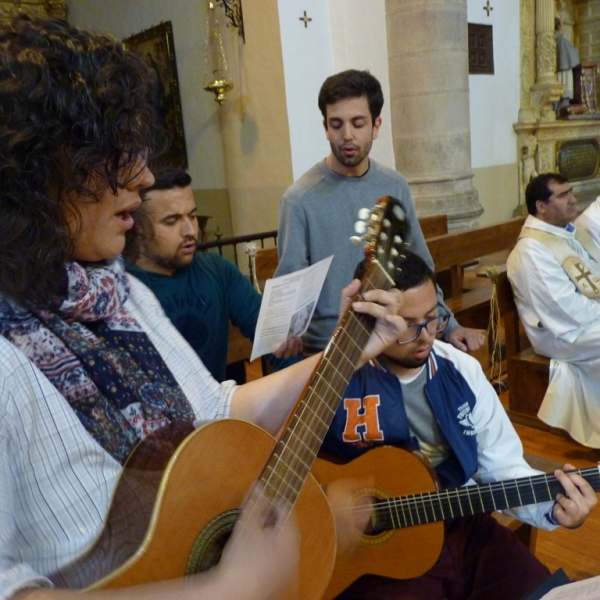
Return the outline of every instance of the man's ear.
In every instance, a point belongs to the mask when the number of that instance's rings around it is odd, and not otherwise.
[[[536,207],[536,216],[540,215],[544,215],[546,211],[547,203],[541,200],[537,200],[535,205]]]
[[[328,139],[329,141],[329,133],[327,125],[327,123],[326,119],[323,119],[323,125],[325,132],[327,141]]]
[[[382,120],[380,116],[375,119],[373,126],[373,140],[377,139],[379,130],[382,122]]]

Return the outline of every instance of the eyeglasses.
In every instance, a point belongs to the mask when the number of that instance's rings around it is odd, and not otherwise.
[[[444,330],[449,322],[450,315],[446,313],[431,318],[421,323],[417,324],[409,325],[406,330],[397,341],[397,344],[402,345],[414,341],[420,336],[422,329],[426,329],[430,335],[434,335]]]

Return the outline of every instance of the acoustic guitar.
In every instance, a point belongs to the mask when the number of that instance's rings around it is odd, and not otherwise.
[[[175,426],[161,430],[142,442],[126,463],[101,536],[85,556],[51,577],[57,586],[92,589],[117,588],[180,577],[204,571],[218,562],[222,550],[241,511],[253,510],[254,504],[246,499],[260,494],[265,502],[275,501],[284,518],[293,511],[301,533],[299,589],[301,598],[308,600],[320,598],[328,583],[335,559],[335,525],[325,495],[310,471],[337,406],[376,322],[372,317],[356,313],[348,307],[277,440],[255,425],[230,419],[211,422],[191,432],[188,428]],[[368,289],[391,289],[406,231],[405,213],[397,200],[385,196],[368,214],[368,222],[362,226],[367,268],[357,299]]]
[[[444,538],[444,520],[554,500],[557,493],[565,491],[553,474],[543,474],[510,480],[438,490],[433,469],[416,454],[392,446],[380,446],[345,464],[337,464],[318,457],[311,472],[323,486],[341,478],[361,480],[369,479],[369,484],[355,491],[355,506],[349,509],[351,514],[367,510],[371,513],[368,533],[356,532],[357,546],[351,553],[338,553],[334,570],[324,598],[334,598],[361,575],[371,574],[400,579],[414,578],[423,574],[433,566],[440,554]],[[596,492],[600,490],[600,467],[596,467],[573,471],[586,479]],[[365,497],[374,501],[365,507]]]

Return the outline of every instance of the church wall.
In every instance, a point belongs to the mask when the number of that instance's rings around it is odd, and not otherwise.
[[[377,160],[393,168],[395,160],[392,142],[385,12],[385,0],[329,0],[328,7],[320,0],[308,0],[300,11],[296,4],[279,0],[279,4],[294,180],[328,153],[316,100],[321,83],[330,74],[349,68],[367,68],[381,81],[386,100],[382,115],[383,121],[378,140],[374,142],[371,155]],[[478,222],[485,224],[510,218],[518,200],[515,192],[518,174],[516,154],[516,136],[512,125],[518,119],[519,101],[519,0],[491,1],[493,9],[488,20],[480,0],[468,0],[469,21],[490,24],[494,26],[495,75],[491,76],[469,76],[470,91],[471,149],[475,189],[480,178],[483,192],[479,199],[485,210]],[[313,18],[306,29],[299,20],[305,7],[308,16]],[[494,185],[508,174],[512,178],[509,185]],[[505,193],[507,187],[514,191]]]
[[[238,52],[230,52],[231,71],[237,86],[231,93],[231,101],[226,102],[222,113],[224,149],[228,186],[231,202],[234,235],[254,233],[277,228],[279,201],[284,191],[293,179],[280,33],[277,0],[244,0],[243,8],[246,43],[239,46]]]
[[[520,73],[519,0],[491,1],[492,10],[488,19],[480,0],[468,0],[468,22],[493,25],[494,75],[469,75],[471,138],[471,154],[475,188],[479,191],[479,199],[485,211],[478,221],[481,226],[509,219],[518,203],[518,188],[519,166],[517,162],[517,138],[512,125],[518,120],[519,108]]]
[[[473,168],[473,185],[478,190],[481,203],[485,204],[485,211],[478,221],[479,225],[484,226],[505,221],[513,217],[512,212],[516,205],[519,191],[518,186],[519,169],[517,164],[513,163],[485,167]]]
[[[329,147],[323,130],[322,117],[317,104],[318,92],[324,80],[333,73],[352,68],[369,70],[380,80],[386,100],[382,114],[383,124],[371,154],[375,160],[393,168],[394,158],[391,138],[385,16],[385,0],[370,0],[367,6],[363,0],[307,0],[301,7],[286,0],[278,0],[283,58],[284,64],[287,106],[290,129],[290,138],[294,180],[300,176],[329,153]],[[304,26],[301,20],[305,9],[308,18],[313,19]]]
[[[382,111],[382,125],[377,139],[372,148],[371,155],[375,160],[393,169],[395,165],[395,160],[392,136],[390,103],[390,91],[388,69],[387,36],[385,14],[385,0],[369,0],[367,11],[364,0],[330,0],[331,29],[333,52],[333,73],[352,68],[367,69],[376,76],[381,83],[385,101]]]
[[[236,86],[222,109],[203,89],[205,6],[183,0],[136,0],[125,4],[117,0],[68,0],[69,18],[73,23],[111,32],[120,39],[167,20],[172,20],[190,172],[201,213],[213,215],[207,228],[210,234],[218,224],[225,237],[276,228],[279,199],[288,185],[329,152],[316,101],[319,87],[327,75],[348,68],[367,68],[381,80],[386,99],[379,139],[373,145],[372,157],[391,167],[395,163],[392,142],[384,0],[328,0],[308,0],[302,7],[284,0],[243,0],[247,42],[242,46],[234,28],[222,28],[231,74]],[[470,94],[471,149],[475,188],[480,189],[480,201],[486,210],[478,222],[487,223],[512,216],[517,197],[506,193],[506,186],[492,184],[501,173],[517,177],[516,138],[512,125],[518,118],[519,31],[519,0],[492,1],[493,10],[488,20],[479,0],[467,0],[469,21],[494,25],[495,76],[469,76]],[[305,8],[311,20],[306,28],[300,19]]]
[[[140,0],[124,4],[119,0],[68,0],[68,19],[73,24],[111,33],[120,39],[140,32],[164,21],[172,22],[189,168],[196,199],[200,213],[214,216],[208,223],[208,230],[218,225],[225,235],[231,234],[231,223],[220,125],[217,112],[218,105],[214,102],[213,97],[203,90],[204,62],[205,11],[204,3],[191,3],[186,0],[173,0],[166,2],[159,0]]]
[[[224,106],[220,108],[212,95],[202,89],[205,64],[205,19],[207,3],[184,0],[140,0],[124,3],[119,0],[68,0],[70,23],[108,32],[121,39],[168,20],[172,21],[190,174],[193,179],[194,195],[201,213],[211,215],[207,228],[211,240],[217,225],[225,237],[277,228],[277,205],[282,193],[292,179],[276,0],[244,0],[243,8],[246,31],[245,46],[234,27],[225,27],[226,20],[222,9],[217,7],[231,77],[235,86]]]
[[[330,24],[329,4],[320,0],[308,0],[301,5],[287,0],[279,0],[278,3],[287,109],[292,160],[293,180],[298,179],[303,173],[328,154],[328,147],[322,124],[322,118],[317,105],[317,98],[320,87],[325,78],[333,73],[333,51]],[[310,20],[305,26],[300,19],[305,12]]]

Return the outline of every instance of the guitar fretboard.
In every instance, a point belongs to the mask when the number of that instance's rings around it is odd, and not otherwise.
[[[387,530],[407,527],[492,511],[518,507],[553,500],[559,492],[564,493],[562,486],[553,474],[542,474],[534,476],[486,484],[466,486],[442,491],[402,496],[377,501],[373,509],[373,528],[375,533]],[[588,481],[595,491],[600,491],[600,472],[598,466],[574,471]]]
[[[373,329],[375,320],[370,316],[357,313],[350,309],[345,314],[326,348],[310,382],[296,407],[283,436],[278,442],[262,473],[260,480],[266,493],[275,498],[283,499],[287,506],[292,506],[311,468],[334,415],[341,397],[355,369],[364,347]],[[372,261],[358,296],[371,289],[388,289],[392,286],[389,277],[377,261]]]

